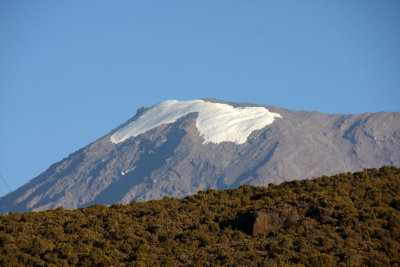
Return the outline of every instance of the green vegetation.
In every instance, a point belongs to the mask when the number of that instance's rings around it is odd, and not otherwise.
[[[110,207],[99,205],[73,210],[56,209],[42,212],[16,213],[0,216],[0,266],[25,266],[29,265],[64,266],[72,265],[87,266],[113,266],[180,265],[203,266],[213,265],[268,266],[291,264],[323,266],[373,265],[400,265],[400,169],[393,167],[383,167],[354,173],[346,173],[329,177],[325,176],[316,179],[296,181],[263,187],[243,186],[238,189],[201,191],[196,195],[181,199],[165,198],[161,200],[123,205],[115,204]],[[287,209],[286,215],[296,209],[296,219],[280,227],[270,227],[268,231],[252,235],[246,228],[246,213],[260,209],[277,211]]]

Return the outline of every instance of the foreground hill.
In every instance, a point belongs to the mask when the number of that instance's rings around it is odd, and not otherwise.
[[[324,114],[316,112],[293,111],[272,106],[264,106],[245,103],[231,103],[210,99],[189,101],[166,101],[149,108],[143,108],[130,120],[105,136],[56,163],[43,173],[18,189],[0,199],[0,214],[12,211],[18,212],[46,210],[61,207],[72,209],[97,204],[129,203],[134,200],[141,201],[164,198],[164,196],[181,197],[211,188],[219,190],[238,187],[244,184],[266,186],[270,183],[278,184],[284,181],[359,170],[387,165],[400,166],[400,112],[387,112],[356,114]]]
[[[329,177],[325,176],[310,180],[294,181],[265,187],[242,186],[238,189],[201,191],[196,195],[178,199],[168,198],[125,205],[116,204],[109,207],[99,205],[73,210],[56,209],[41,212],[15,213],[0,216],[0,266],[53,265],[61,266],[73,265],[86,266],[167,265],[171,266],[182,265],[204,266],[211,265],[237,265],[241,266],[264,265],[269,266],[285,264],[326,265],[400,265],[400,169],[393,166],[353,173],[344,173]]]

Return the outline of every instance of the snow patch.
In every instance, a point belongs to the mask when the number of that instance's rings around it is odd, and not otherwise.
[[[149,109],[135,121],[120,129],[111,136],[111,142],[116,143],[122,142],[131,137],[137,136],[163,124],[173,123],[178,119],[190,113],[197,112],[199,113],[196,123],[197,128],[204,139],[204,143],[219,143],[228,141],[240,144],[245,143],[248,137],[253,131],[261,129],[268,125],[272,124],[276,118],[281,118],[280,114],[269,112],[265,107],[253,107],[235,108],[227,104],[206,102],[201,100],[185,101],[168,100],[160,103],[154,106]]]

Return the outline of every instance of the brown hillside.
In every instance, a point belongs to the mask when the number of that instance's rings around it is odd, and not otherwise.
[[[115,204],[109,207],[99,205],[73,210],[56,209],[42,212],[16,213],[0,216],[0,266],[54,265],[59,266],[77,265],[81,266],[176,265],[205,266],[209,265],[270,266],[288,264],[311,265],[315,266],[358,265],[400,265],[400,170],[395,167],[383,167],[355,173],[346,173],[329,177],[325,176],[316,179],[288,182],[266,188],[247,186],[223,191],[209,190],[181,199],[165,198],[161,200],[121,205]]]

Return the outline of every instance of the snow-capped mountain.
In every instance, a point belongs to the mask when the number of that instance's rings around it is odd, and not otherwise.
[[[243,184],[264,185],[290,180],[389,165],[400,166],[400,113],[379,112],[350,115],[330,115],[317,112],[293,111],[272,106],[264,106],[245,103],[230,103],[213,99],[188,101],[166,101],[149,108],[139,109],[136,115],[127,122],[100,139],[72,154],[63,160],[52,165],[49,169],[20,188],[0,199],[0,212],[42,210],[63,206],[70,209],[95,204],[127,203],[133,200],[141,201],[169,196],[180,197],[210,188],[222,189],[238,187]]]
[[[187,101],[183,101],[169,100],[154,106],[136,120],[123,127],[111,136],[111,142],[116,143],[120,143],[131,137],[137,136],[148,131],[164,124],[172,123],[181,118],[191,113],[199,113],[196,122],[196,127],[200,134],[204,139],[204,143],[210,143],[233,142],[239,144],[245,143],[248,137],[253,131],[261,129],[272,123],[276,117],[281,117],[279,114],[270,112],[265,107],[249,107],[235,108],[231,105],[219,103],[212,103],[201,100]]]

